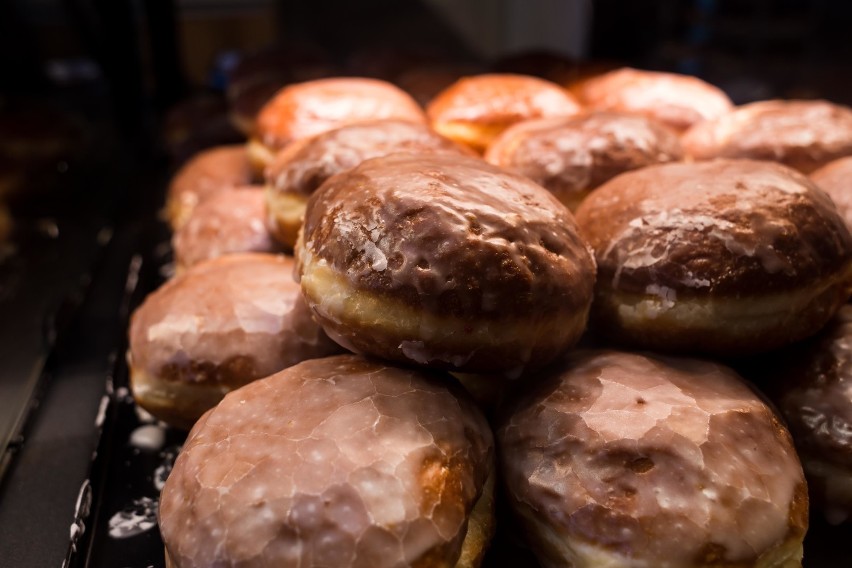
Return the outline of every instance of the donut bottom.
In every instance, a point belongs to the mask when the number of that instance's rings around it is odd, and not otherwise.
[[[253,174],[256,179],[263,179],[265,169],[269,166],[274,159],[276,154],[275,150],[262,143],[258,138],[252,137],[247,143],[247,152],[250,165]]]
[[[843,272],[812,286],[794,291],[762,295],[720,298],[677,298],[674,290],[658,294],[639,294],[614,291],[599,284],[592,310],[592,326],[603,336],[617,342],[637,347],[668,352],[701,353],[722,356],[746,355],[775,349],[805,338],[817,332],[849,298],[848,278]]]
[[[495,532],[496,522],[495,495],[495,473],[492,471],[487,478],[483,489],[472,510],[468,519],[467,530],[462,544],[460,557],[453,568],[479,568]],[[182,568],[170,558],[168,549],[164,547],[166,568]]]
[[[300,194],[279,191],[268,185],[266,191],[267,215],[268,219],[267,226],[273,237],[280,243],[292,251],[296,244],[298,233],[303,223],[307,206],[308,197]]]
[[[484,153],[489,145],[505,130],[509,127],[512,123],[480,123],[464,121],[451,121],[441,122],[432,122],[432,128],[441,135],[454,141],[465,145],[480,154]]]
[[[216,406],[228,392],[234,390],[238,386],[230,386],[216,381],[190,383],[172,380],[166,380],[138,368],[131,367],[130,374],[131,389],[136,403],[158,419],[181,429],[189,430],[206,411]]]
[[[494,320],[455,317],[419,310],[399,300],[354,287],[344,276],[340,275],[324,260],[312,260],[301,254],[301,282],[303,294],[322,327],[331,338],[349,350],[408,364],[417,363],[457,371],[481,373],[499,373],[512,377],[520,376],[526,369],[543,366],[576,342],[584,331],[589,308],[569,313],[532,314],[525,319],[517,317]]]
[[[512,499],[513,510],[523,526],[526,537],[542,566],[549,568],[621,568],[638,565],[651,566],[669,559],[661,558],[642,558],[643,550],[637,550],[634,558],[607,548],[604,544],[591,542],[561,531],[551,524],[543,520],[544,516],[529,505],[520,503]],[[764,552],[752,564],[736,562],[733,566],[748,566],[755,568],[801,568],[804,534],[794,535],[778,545]],[[693,566],[732,566],[717,560],[702,561],[697,558]]]

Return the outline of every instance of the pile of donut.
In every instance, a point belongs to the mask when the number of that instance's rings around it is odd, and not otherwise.
[[[159,522],[170,566],[479,566],[495,529],[495,502],[508,509],[542,566],[721,566],[800,567],[810,505],[842,523],[852,511],[852,309],[848,307],[852,266],[852,109],[822,101],[765,101],[734,108],[722,91],[693,77],[620,68],[565,87],[526,75],[490,74],[461,78],[423,108],[390,82],[361,78],[326,78],[285,86],[258,113],[247,145],[210,149],[190,161],[174,177],[167,199],[178,275],[150,295],[131,317],[129,362],[135,401],[160,419],[191,431],[162,493]],[[747,381],[730,366],[765,371]]]

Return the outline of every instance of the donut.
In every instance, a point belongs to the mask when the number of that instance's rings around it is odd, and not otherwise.
[[[787,422],[806,474],[812,504],[823,511],[828,521],[835,524],[852,519],[852,305],[842,307],[835,317],[818,336],[800,344],[780,355],[772,368],[775,372],[767,381],[767,392],[776,403]]]
[[[397,120],[383,120],[358,123],[342,127],[293,144],[279,154],[266,171],[267,197],[270,230],[277,240],[290,249],[294,247],[297,233],[302,224],[306,205],[311,194],[330,177],[356,166],[363,160],[396,152],[453,152],[458,153],[467,151],[421,124]]]
[[[205,412],[217,404],[226,393],[254,380],[267,376],[304,360],[329,355],[339,350],[313,321],[301,297],[299,287],[293,280],[293,260],[287,257],[255,253],[229,255],[201,263],[185,271],[148,296],[132,315],[129,333],[130,344],[128,361],[133,395],[139,405],[158,418],[180,428],[188,428]]]
[[[275,252],[279,249],[265,226],[266,208],[263,186],[246,186],[217,192],[201,203],[195,208],[187,221],[174,234],[172,240],[174,256],[178,271],[184,270],[203,261],[234,253],[247,252]]]
[[[397,566],[478,567],[493,530],[493,440],[488,424],[462,391],[449,388],[448,377],[417,370],[395,368],[349,355],[307,361],[230,393],[193,428],[162,491],[159,518],[168,563],[174,568],[213,566],[319,566],[380,568]]]
[[[514,171],[527,177],[551,191],[564,205],[573,211],[588,193],[620,173],[653,164],[680,160],[683,154],[678,137],[673,131],[651,119],[639,115],[600,112],[575,117],[546,119],[521,122],[509,128],[494,140],[485,153],[486,160],[502,168]]]
[[[368,120],[395,119],[425,124],[426,119],[422,109],[408,94],[390,83],[376,79],[360,78],[326,78],[290,85],[281,90],[263,107],[258,115],[256,136],[249,141],[249,153],[257,171],[261,171],[272,162],[275,153],[294,141],[316,135],[349,124]]]
[[[625,67],[587,79],[571,89],[588,108],[596,110],[629,112],[642,114],[658,120],[680,132],[704,120],[715,119],[729,112],[733,106],[726,94],[716,87],[698,78],[686,75],[640,70]]]
[[[682,141],[685,151],[696,160],[706,160],[720,158],[743,158],[776,161],[794,168],[804,173],[809,173],[833,160],[852,154],[852,108],[819,100],[769,100],[744,105],[727,114],[710,121],[696,125],[684,134]]]
[[[844,219],[848,227],[852,228],[852,156],[833,161],[829,163],[810,174],[810,178],[824,191],[831,197],[837,207],[840,214]]]
[[[780,164],[745,160],[721,160],[713,162],[657,165],[622,174],[596,190],[579,207],[576,216],[582,235],[594,249],[599,272],[590,324],[610,340],[660,351],[705,353],[724,357],[749,354],[777,348],[809,336],[821,328],[848,298],[852,264],[852,237],[829,198],[804,176]]]
[[[437,95],[427,108],[427,114],[433,128],[439,133],[451,139],[468,146],[481,153],[505,129],[518,122],[531,119],[569,116],[579,113],[580,107],[570,94],[555,84],[535,77],[510,74],[484,74],[462,78]]]
[[[777,568],[801,566],[803,538],[808,527],[808,498],[805,480],[789,434],[773,413],[733,371],[714,363],[616,352],[583,352],[578,350],[537,378],[536,386],[509,406],[495,434],[507,496],[543,566],[586,568],[605,566],[644,566],[684,568],[715,566]]]
[[[217,192],[251,183],[253,176],[245,145],[230,145],[212,148],[198,153],[178,170],[170,182],[167,195],[166,216],[173,229],[177,229],[188,220],[194,207]]]
[[[361,162],[360,166],[329,179],[309,200],[302,234],[296,248],[299,274],[304,295],[317,320],[334,340],[350,350],[408,364],[419,364],[467,372],[488,372],[517,376],[527,369],[543,365],[574,343],[583,332],[592,295],[595,267],[591,252],[577,234],[573,216],[550,193],[525,178],[501,170],[475,158],[451,154],[394,154]]]

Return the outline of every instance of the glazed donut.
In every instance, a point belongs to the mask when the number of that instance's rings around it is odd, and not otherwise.
[[[579,96],[581,102],[591,109],[597,110],[629,112],[643,114],[659,121],[680,132],[703,120],[714,119],[730,112],[733,106],[726,94],[716,87],[695,77],[679,74],[647,71],[628,68],[623,68],[592,77],[572,87],[572,91]]]
[[[604,566],[644,566],[682,568],[717,566],[788,568],[801,566],[802,544],[808,523],[808,501],[806,484],[788,432],[771,411],[733,371],[716,364],[694,360],[661,358],[614,352],[577,352],[543,374],[533,389],[510,407],[496,434],[507,495],[543,565],[588,568]]]
[[[212,148],[199,153],[182,166],[169,183],[166,206],[166,216],[172,228],[176,230],[186,222],[195,206],[217,192],[238,186],[250,184],[253,177],[247,153],[244,145],[233,145]]]
[[[706,160],[718,158],[743,158],[776,161],[794,168],[804,173],[809,173],[835,159],[852,154],[852,108],[824,101],[782,100],[769,100],[744,105],[727,114],[710,121],[696,125],[683,135],[682,141],[685,151],[696,160]]]
[[[472,568],[478,566],[493,531],[493,439],[487,422],[460,389],[449,389],[449,377],[415,370],[398,369],[350,355],[308,361],[232,392],[194,426],[161,493],[159,520],[169,566],[175,568],[218,566],[301,566],[372,567],[421,566]]]
[[[848,227],[852,228],[852,156],[833,161],[822,167],[810,175],[811,180],[813,181],[832,198],[840,214],[844,219]]]
[[[518,173],[527,177],[551,191],[564,205],[573,211],[589,192],[620,173],[653,164],[680,160],[683,154],[678,137],[673,131],[651,119],[638,115],[602,112],[566,118],[545,119],[521,122],[504,131],[487,149],[484,159],[498,166]]]
[[[277,240],[290,249],[294,247],[298,230],[301,226],[308,198],[324,182],[332,176],[356,166],[366,159],[383,156],[395,152],[428,153],[437,152],[465,152],[465,149],[442,137],[424,125],[410,122],[394,120],[366,122],[345,126],[293,144],[281,152],[266,171],[267,197],[270,230]]]
[[[721,160],[713,162],[653,166],[620,175],[591,194],[581,205],[576,214],[581,233],[595,250],[599,270],[591,324],[612,340],[661,351],[706,353],[722,356],[743,355],[776,348],[811,335],[821,328],[848,298],[852,264],[852,237],[829,198],[804,176],[780,164],[744,160]]]
[[[302,234],[297,245],[298,269],[304,296],[319,322],[331,337],[350,350],[410,364],[414,363],[461,371],[520,375],[524,369],[544,365],[575,342],[584,331],[596,270],[589,249],[577,235],[573,216],[550,193],[523,177],[508,173],[475,158],[450,154],[419,155],[395,154],[362,162],[358,167],[329,179],[309,200]]]
[[[811,340],[797,345],[779,358],[780,364],[774,365],[780,375],[769,377],[767,390],[787,421],[806,474],[812,503],[821,508],[830,522],[839,523],[852,518],[852,306],[846,305],[820,334]]]
[[[536,77],[508,74],[483,74],[460,79],[436,96],[427,108],[427,114],[433,128],[439,133],[451,139],[468,146],[481,153],[501,133],[510,126],[520,121],[538,118],[561,117],[577,114],[581,108],[571,95],[557,85]]]
[[[257,118],[257,133],[249,142],[249,153],[256,170],[260,172],[273,161],[275,153],[294,141],[316,135],[349,124],[368,120],[395,119],[425,124],[426,120],[422,109],[409,95],[394,85],[381,80],[364,78],[327,78],[290,85],[281,90],[262,109]]]
[[[131,387],[137,403],[158,418],[178,427],[188,428],[206,411],[216,405],[227,392],[304,360],[327,355],[339,350],[313,321],[301,298],[298,285],[292,280],[293,260],[287,257],[255,253],[227,255],[196,265],[170,281],[147,297],[131,317],[129,360]]]
[[[196,207],[187,221],[174,234],[172,240],[175,261],[179,272],[203,261],[234,253],[247,252],[275,252],[279,249],[265,226],[266,208],[263,186],[246,186],[217,192]]]

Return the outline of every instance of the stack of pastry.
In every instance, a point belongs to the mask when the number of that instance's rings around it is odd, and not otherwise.
[[[827,103],[765,103],[766,112],[733,107],[720,91],[694,78],[621,69],[590,80],[579,101],[562,86],[528,76],[492,74],[461,79],[436,97],[425,111],[395,86],[375,79],[333,78],[287,86],[260,111],[254,136],[211,192],[204,183],[173,192],[172,203],[196,207],[174,244],[184,262],[180,275],[150,296],[132,318],[130,361],[134,393],[140,405],[175,425],[193,428],[162,494],[160,524],[171,566],[479,566],[495,528],[495,501],[502,497],[539,562],[548,566],[800,566],[808,520],[808,489],[796,445],[827,495],[846,494],[848,464],[817,453],[833,445],[791,420],[796,440],[754,387],[721,362],[797,346],[824,328],[850,297],[852,236],[829,196],[802,173],[852,151],[852,130],[827,134],[816,119],[797,136],[783,136],[800,112],[842,124],[848,109]],[[838,386],[820,415],[847,421],[852,394]],[[485,413],[451,373],[459,374],[503,401]],[[263,167],[262,189],[238,189],[253,176],[249,163]],[[747,136],[732,129],[753,119]]]

